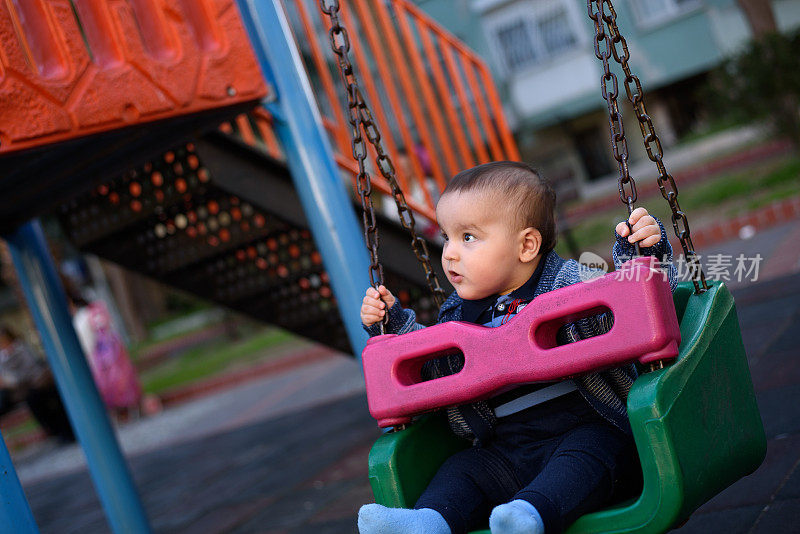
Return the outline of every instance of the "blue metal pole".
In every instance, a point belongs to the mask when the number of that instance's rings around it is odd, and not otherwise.
[[[4,441],[0,435],[0,534],[38,534],[39,530],[36,524],[13,465]]]
[[[361,229],[337,165],[309,82],[282,7],[280,0],[238,0],[239,8],[265,77],[277,94],[277,99],[266,104],[275,119],[275,128],[286,152],[289,168],[316,243],[330,277],[332,288],[355,355],[359,358],[367,338],[360,321],[360,308],[364,292],[369,285],[369,261]]]
[[[144,510],[90,371],[73,326],[64,291],[49,252],[40,223],[35,219],[6,236],[19,280],[38,330],[59,391],[76,434],[84,450],[89,470],[108,519],[115,533],[151,533]]]

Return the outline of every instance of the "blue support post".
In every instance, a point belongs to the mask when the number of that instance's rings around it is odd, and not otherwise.
[[[275,90],[277,99],[266,105],[275,118],[275,130],[286,152],[289,168],[316,243],[330,277],[332,288],[355,355],[359,358],[367,338],[360,321],[360,308],[364,292],[369,285],[369,261],[361,229],[337,165],[313,94],[290,28],[279,0],[238,0],[240,11],[265,77]]]
[[[13,465],[4,441],[0,435],[0,534],[38,534],[39,530],[36,524]]]
[[[113,531],[117,533],[147,533],[151,532],[144,510],[101,399],[74,329],[65,294],[48,249],[40,223],[33,220],[6,236],[19,280],[38,330],[60,394],[78,439],[82,445],[97,492]]]

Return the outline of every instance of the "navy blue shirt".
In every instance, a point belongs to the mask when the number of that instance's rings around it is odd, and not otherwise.
[[[541,257],[538,264],[531,277],[523,285],[506,295],[494,295],[476,300],[463,300],[462,308],[463,320],[469,322],[486,326],[497,326],[506,322],[517,313],[534,298],[537,286],[544,267],[544,262]]]

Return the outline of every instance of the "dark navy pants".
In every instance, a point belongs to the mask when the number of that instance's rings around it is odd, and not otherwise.
[[[608,503],[621,484],[641,476],[632,437],[605,421],[576,391],[562,397],[501,419],[490,442],[485,446],[477,446],[455,454],[443,464],[416,504],[415,509],[430,508],[442,514],[454,534],[460,534],[485,525],[492,507],[521,498],[531,503],[542,516],[547,534],[562,531],[577,518]]]

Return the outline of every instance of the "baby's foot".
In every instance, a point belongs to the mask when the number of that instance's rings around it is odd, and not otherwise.
[[[450,534],[450,530],[442,515],[432,509],[425,508],[418,510],[414,510],[399,508],[390,508],[374,503],[362,506],[358,515],[358,528],[360,534]]]
[[[540,515],[533,505],[526,501],[518,499],[508,503],[497,506],[492,511],[489,522],[490,528],[492,534],[544,534],[544,525]]]

